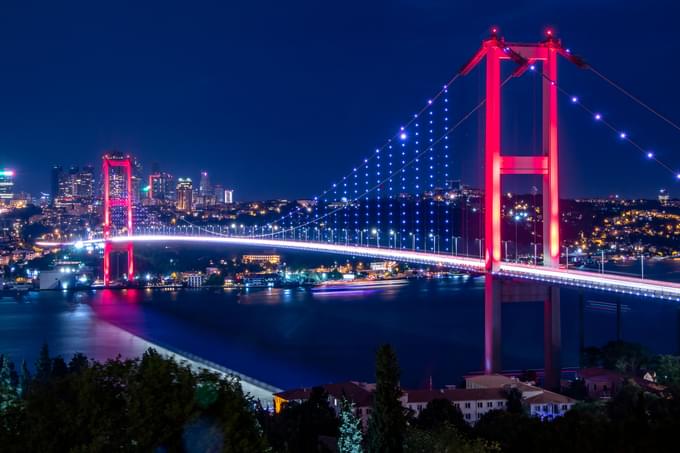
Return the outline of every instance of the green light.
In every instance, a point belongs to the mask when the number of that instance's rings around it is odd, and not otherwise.
[[[150,190],[150,186],[148,185],[143,188],[142,189],[143,192],[148,192]]]

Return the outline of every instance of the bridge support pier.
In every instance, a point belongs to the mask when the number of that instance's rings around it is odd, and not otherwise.
[[[502,306],[504,302],[509,303],[539,301],[543,303],[544,387],[553,390],[559,390],[561,374],[561,331],[560,292],[559,287],[555,286],[540,287],[503,281],[489,272],[485,277],[484,322],[484,374],[502,373]]]
[[[561,366],[561,334],[560,295],[559,288],[554,286],[547,287],[547,296],[544,302],[544,388],[551,390],[560,390]]]
[[[501,332],[502,310],[501,281],[490,273],[485,276],[485,300],[484,309],[485,325],[484,352],[485,350],[484,365],[484,370],[485,374],[499,373],[502,371],[501,358]]]

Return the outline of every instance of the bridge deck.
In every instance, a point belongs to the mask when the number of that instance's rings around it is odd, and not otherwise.
[[[484,260],[477,258],[365,246],[245,237],[239,237],[172,235],[135,235],[110,238],[112,243],[156,243],[179,242],[190,243],[255,246],[260,247],[283,248],[304,251],[358,256],[428,265],[434,265],[475,272],[484,273]],[[680,301],[680,284],[663,281],[616,275],[504,262],[500,266],[499,275],[517,278],[602,290]],[[64,243],[38,242],[37,245],[47,247],[74,245],[77,243]],[[79,242],[81,244],[103,243],[103,238]]]

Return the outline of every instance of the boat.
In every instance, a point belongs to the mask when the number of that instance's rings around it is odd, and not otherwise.
[[[406,279],[385,279],[381,280],[362,280],[340,281],[331,281],[322,283],[311,288],[311,291],[316,292],[352,291],[385,288],[393,287],[403,285],[408,283]]]

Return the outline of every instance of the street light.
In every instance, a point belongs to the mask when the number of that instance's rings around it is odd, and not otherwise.
[[[518,223],[520,219],[520,215],[516,215],[514,216],[515,224],[515,262],[519,262],[518,251]]]
[[[429,233],[429,237],[432,238],[433,242],[433,251],[436,255],[437,251],[437,237],[439,236],[432,233]]]
[[[380,246],[379,241],[380,243],[380,239],[379,230],[378,230],[375,228],[373,228],[371,232],[372,234],[376,236],[376,245],[378,249]]]
[[[454,240],[455,254],[456,255],[458,255],[458,239],[463,238],[459,236],[452,236],[453,240]]]

